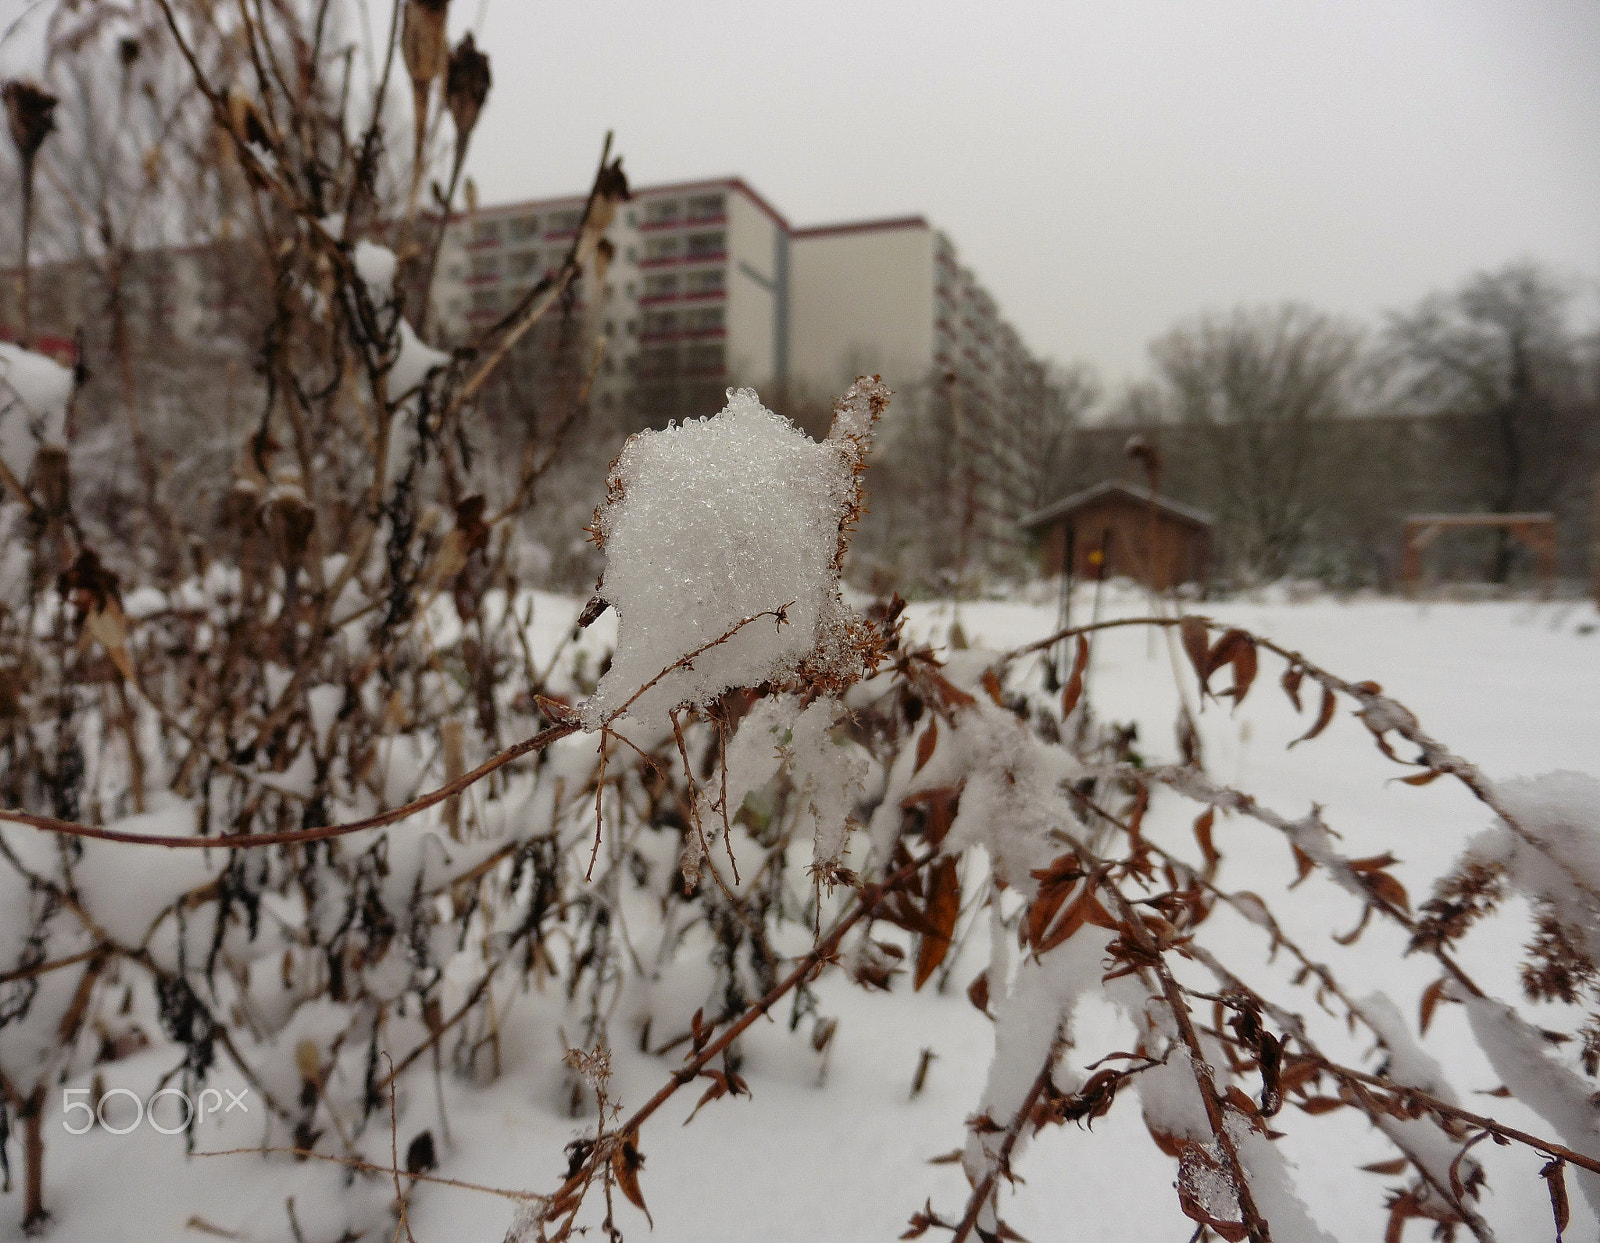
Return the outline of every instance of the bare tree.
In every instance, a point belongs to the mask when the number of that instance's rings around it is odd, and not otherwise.
[[[1075,432],[1087,413],[1099,402],[1102,389],[1093,368],[1082,361],[1066,365],[1043,364],[1022,393],[1017,412],[1021,440],[1028,447],[1022,489],[1025,510],[1039,509],[1064,494]]]
[[[1361,335],[1356,327],[1302,305],[1286,304],[1274,308],[1238,309],[1226,315],[1207,315],[1181,323],[1151,345],[1158,376],[1153,390],[1139,390],[1139,410],[1188,425],[1194,433],[1194,470],[1200,490],[1217,509],[1230,561],[1243,573],[1271,578],[1287,573],[1306,541],[1317,510],[1318,466],[1337,419],[1350,412],[1359,375]]]
[[[1391,317],[1384,342],[1399,372],[1403,396],[1421,412],[1465,414],[1480,423],[1480,432],[1466,448],[1465,463],[1478,474],[1481,500],[1494,512],[1555,508],[1564,490],[1576,483],[1583,433],[1576,347],[1568,325],[1569,294],[1555,278],[1532,262],[1522,261],[1475,275],[1454,292],[1430,295],[1412,312]],[[1510,570],[1512,546],[1506,537],[1497,543],[1492,573],[1501,582]]]

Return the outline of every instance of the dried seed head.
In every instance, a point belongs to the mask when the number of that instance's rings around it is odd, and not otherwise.
[[[488,55],[476,48],[472,34],[468,31],[450,55],[446,75],[445,100],[455,125],[459,144],[464,145],[473,130],[492,83]]]
[[[279,484],[273,488],[268,498],[262,518],[276,558],[286,569],[299,566],[303,562],[316,521],[316,514],[298,484]]]
[[[401,44],[404,61],[415,88],[421,90],[446,70],[449,51],[446,35],[448,0],[407,0],[404,14]]]
[[[69,600],[82,616],[92,611],[102,611],[112,604],[120,604],[119,575],[105,567],[92,549],[84,548],[71,566],[58,577],[57,586],[61,594]]]
[[[614,219],[619,205],[631,198],[627,179],[622,169],[622,161],[619,157],[608,164],[602,166],[597,176],[592,197],[583,223],[576,253],[576,261],[581,265],[587,265],[596,253],[600,242]]]
[[[0,86],[0,96],[4,102],[11,136],[25,164],[30,164],[48,135],[54,128],[53,112],[58,102],[57,98],[35,83],[25,80],[11,80]]]
[[[65,514],[69,504],[69,466],[67,450],[57,445],[43,445],[36,453],[28,482],[29,490],[38,497],[41,508],[49,515]]]

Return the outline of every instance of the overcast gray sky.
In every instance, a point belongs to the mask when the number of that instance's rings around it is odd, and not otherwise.
[[[1146,343],[1182,315],[1293,298],[1369,320],[1483,269],[1531,256],[1581,286],[1591,314],[1600,300],[1600,0],[1054,0],[1048,3],[838,0],[783,4],[728,0],[453,0],[455,33],[480,19],[496,82],[474,142],[471,170],[486,202],[582,190],[609,127],[636,184],[740,174],[798,225],[919,212],[947,231],[1037,354],[1093,362],[1112,385],[1144,368]],[[0,20],[16,14],[24,0],[0,0]],[[367,0],[376,20],[387,16],[388,0]]]
[[[608,126],[636,183],[739,173],[797,224],[920,212],[949,233],[1036,353],[1094,362],[1112,383],[1144,367],[1146,342],[1183,314],[1241,303],[1298,299],[1368,319],[1513,258],[1534,257],[1593,289],[1600,278],[1600,3],[1595,0],[1118,0],[975,4],[816,0],[802,4],[488,1],[483,33],[497,79],[471,165],[486,202],[583,187]],[[475,18],[480,0],[454,0],[453,26]]]

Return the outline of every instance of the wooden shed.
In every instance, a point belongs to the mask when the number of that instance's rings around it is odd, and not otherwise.
[[[1048,577],[1064,572],[1070,547],[1075,577],[1090,579],[1122,575],[1161,591],[1184,582],[1205,582],[1211,548],[1212,518],[1208,513],[1121,482],[1108,481],[1063,499],[1021,519],[1021,527],[1036,539],[1041,573]]]

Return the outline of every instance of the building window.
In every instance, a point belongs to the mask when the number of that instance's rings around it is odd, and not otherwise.
[[[689,234],[686,240],[687,257],[696,258],[719,256],[725,255],[725,234],[721,231]]]
[[[690,332],[708,332],[722,330],[725,325],[723,308],[718,306],[695,309],[685,313],[684,320],[685,329]]]
[[[676,312],[647,312],[641,318],[641,336],[647,338],[665,336],[675,333],[680,325]]]
[[[500,301],[499,292],[493,289],[479,289],[473,291],[471,297],[471,309],[475,311],[493,311],[498,309]]]
[[[667,376],[672,374],[677,370],[678,356],[676,348],[672,346],[657,346],[639,350],[636,361],[637,372],[642,377],[650,378]]]
[[[474,244],[485,245],[498,243],[501,237],[500,222],[492,220],[476,222],[473,226],[472,233],[472,240]]]
[[[689,273],[685,279],[685,291],[691,295],[702,295],[720,292],[725,288],[725,271],[720,268],[710,268]]]
[[[725,210],[725,198],[721,193],[694,196],[688,200],[687,216],[690,222],[718,219],[723,217]]]
[[[498,277],[500,270],[500,266],[497,258],[493,256],[480,256],[472,257],[470,265],[472,279],[489,280]]]
[[[680,211],[680,205],[677,199],[666,199],[648,202],[643,205],[643,227],[661,227],[677,222]]]
[[[678,257],[680,247],[678,238],[674,237],[651,238],[645,245],[644,258],[645,263],[669,261]]]
[[[553,236],[567,235],[576,231],[582,220],[583,213],[581,209],[556,212],[551,213],[547,218],[547,225],[548,233]]]
[[[510,238],[513,242],[524,241],[537,236],[539,232],[540,220],[538,216],[515,217],[507,223]]]
[[[512,276],[524,277],[537,274],[540,269],[540,252],[533,250],[512,255],[509,260],[509,268]]]
[[[658,274],[645,277],[643,297],[648,298],[663,298],[675,296],[678,291],[678,279],[676,274]]]
[[[685,350],[684,361],[686,370],[701,373],[722,371],[724,367],[724,348],[720,345],[692,345]]]

